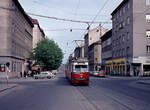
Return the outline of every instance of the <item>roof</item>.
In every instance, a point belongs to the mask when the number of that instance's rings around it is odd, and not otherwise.
[[[27,14],[22,7],[18,0],[12,0],[19,9],[27,21],[30,25],[31,27],[35,27],[34,26],[31,20]]]
[[[100,40],[98,41],[97,41],[93,43],[90,45],[88,46],[91,47],[97,45],[101,45],[101,40]]]
[[[32,23],[35,24],[39,25],[39,23],[37,19],[32,19]]]
[[[112,29],[110,30],[104,34],[101,38],[102,41],[106,40],[111,37],[112,37]]]
[[[41,28],[37,19],[34,19],[30,18],[32,19],[32,23],[36,25],[38,25],[39,28],[42,34],[45,36],[45,34],[42,28]]]
[[[120,4],[111,14],[113,16],[124,4],[130,0],[123,0]]]

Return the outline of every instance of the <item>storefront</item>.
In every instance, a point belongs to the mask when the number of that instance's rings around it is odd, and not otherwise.
[[[105,70],[107,74],[113,75],[128,76],[150,76],[150,58],[146,57],[137,57],[139,58],[128,59],[128,60],[125,58],[114,59],[110,60],[106,60],[105,63]]]
[[[133,58],[131,65],[130,75],[131,74],[133,76],[150,76],[150,58],[146,57],[136,57],[138,58]]]
[[[105,63],[105,68],[106,74],[110,74],[108,75],[112,74],[112,60],[106,60]]]
[[[117,75],[127,75],[126,72],[126,59],[124,58],[118,58],[120,59],[107,60],[106,63],[106,68],[105,69],[108,74]]]

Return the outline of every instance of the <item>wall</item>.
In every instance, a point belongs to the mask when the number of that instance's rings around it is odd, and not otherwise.
[[[0,24],[2,24],[0,30],[4,34],[0,34],[0,45],[3,45],[1,46],[0,47],[0,62],[5,64],[6,62],[10,62],[10,67],[11,73],[9,73],[9,76],[12,77],[17,76],[17,72],[19,72],[23,71],[26,67],[25,62],[29,56],[29,54],[32,50],[32,27],[27,20],[23,14],[17,6],[12,0],[2,0],[0,6],[6,8],[3,10],[4,9],[0,9],[0,13],[2,13],[0,16]],[[5,73],[2,73],[2,77],[4,74]]]

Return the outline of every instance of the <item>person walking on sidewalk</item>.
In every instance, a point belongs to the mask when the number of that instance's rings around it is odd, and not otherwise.
[[[24,72],[24,78],[28,77],[27,76],[27,72],[25,70]]]

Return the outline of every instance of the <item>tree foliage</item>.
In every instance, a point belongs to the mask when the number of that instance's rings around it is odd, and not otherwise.
[[[36,48],[34,49],[33,50],[33,51],[30,58],[35,61],[35,64],[38,65],[42,66],[44,69],[49,70],[53,70],[58,69],[62,62],[63,56],[62,50],[59,47],[53,40],[49,40],[47,37],[46,39],[41,41],[38,43]]]

